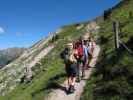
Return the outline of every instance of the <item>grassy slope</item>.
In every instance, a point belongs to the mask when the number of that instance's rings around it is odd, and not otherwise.
[[[125,0],[126,2],[120,4],[114,8],[113,9],[108,19],[101,23],[99,23],[101,27],[102,27],[100,32],[99,35],[101,38],[101,46],[102,50],[101,54],[99,58],[99,63],[98,61],[97,67],[95,71],[90,80],[88,80],[85,90],[81,98],[81,100],[132,100],[133,96],[133,84],[132,86],[133,80],[133,56],[130,55],[126,50],[121,47],[120,51],[119,49],[119,54],[117,57],[114,47],[114,34],[112,31],[112,25],[113,21],[118,20],[120,21],[121,25],[121,30],[123,34],[121,34],[121,39],[133,52],[133,44],[132,46],[133,40],[133,0]],[[132,11],[132,15],[131,13]]]
[[[55,45],[56,47],[44,58],[40,61],[42,65],[43,66],[37,65],[33,68],[35,74],[34,78],[31,83],[26,84],[24,83],[19,84],[16,88],[15,90],[14,90],[10,93],[5,96],[2,97],[1,95],[0,100],[44,100],[44,97],[49,93],[51,88],[55,88],[58,82],[62,82],[64,80],[65,76],[63,61],[60,58],[60,53],[63,49],[66,43],[71,39],[75,40],[76,39],[80,37],[84,32],[84,28],[83,28],[79,30],[76,29],[76,25],[71,25],[69,26],[65,26],[64,25],[63,30],[64,31],[59,34],[59,38],[60,39],[56,40]],[[85,22],[84,25],[86,24]]]

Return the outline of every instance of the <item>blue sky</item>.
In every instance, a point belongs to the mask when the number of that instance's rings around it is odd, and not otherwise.
[[[28,47],[30,46],[44,37],[47,36],[48,32],[53,32],[55,31],[61,26],[73,23],[85,21],[90,20],[102,14],[104,10],[109,8],[115,5],[120,1],[118,0],[0,0],[0,47],[1,49],[11,47]]]

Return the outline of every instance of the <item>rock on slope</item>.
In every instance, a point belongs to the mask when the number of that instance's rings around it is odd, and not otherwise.
[[[3,95],[10,91],[14,89],[14,88],[17,84],[18,83],[22,80],[21,79],[24,75],[25,67],[30,67],[30,68],[32,67],[42,58],[50,51],[55,47],[52,45],[47,46],[48,41],[51,39],[52,39],[53,35],[48,36],[50,37],[41,40],[35,44],[31,47],[24,51],[24,53],[17,59],[0,70],[0,95]]]

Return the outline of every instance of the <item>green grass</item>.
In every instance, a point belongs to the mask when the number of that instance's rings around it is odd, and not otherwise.
[[[71,39],[75,40],[79,38],[84,32],[84,29],[78,30],[76,30],[76,26],[75,25],[71,25],[69,26],[65,26],[63,29],[62,33],[60,33],[57,40],[53,43],[55,46],[55,48],[39,62],[42,64],[41,66],[37,64],[38,65],[34,66],[32,70],[34,71],[34,76],[33,80],[29,83],[21,83],[10,93],[4,96],[2,96],[1,95],[0,100],[44,100],[44,98],[48,96],[48,95],[51,90],[51,89],[56,88],[58,84],[64,81],[66,77],[64,68],[64,64],[62,60],[60,58],[60,54],[61,52],[64,48],[66,44]]]
[[[94,81],[95,83],[95,77],[91,77],[89,80],[88,82],[87,80],[87,84],[85,88],[84,87],[84,91],[87,91],[89,90],[90,93],[88,93],[84,92],[82,96],[81,95],[81,100],[93,100],[93,93],[92,95],[93,91],[93,90],[95,86]]]
[[[99,34],[101,41],[101,49],[102,49],[97,66],[91,80],[88,80],[85,90],[82,96],[81,100],[132,100],[133,96],[133,85],[132,87],[133,79],[133,67],[132,69],[133,63],[133,56],[130,55],[124,48],[120,48],[119,50],[119,54],[117,55],[116,51],[115,53],[114,39],[114,35],[112,27],[113,21],[120,21],[121,28],[121,32],[124,34],[121,34],[120,38],[133,52],[133,45],[132,47],[133,39],[133,27],[132,29],[133,23],[133,19],[130,15],[129,17],[129,12],[133,10],[130,9],[133,9],[133,1],[131,0],[125,0],[126,2],[120,4],[122,5],[117,6],[112,10],[110,15],[109,18],[104,21],[99,23],[99,24],[101,27]],[[93,78],[93,82],[92,80]]]

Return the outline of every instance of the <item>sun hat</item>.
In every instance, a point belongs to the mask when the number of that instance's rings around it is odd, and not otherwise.
[[[68,43],[65,45],[69,46],[73,46],[73,44],[72,43]]]
[[[89,37],[85,35],[83,36],[83,40],[88,40]]]

